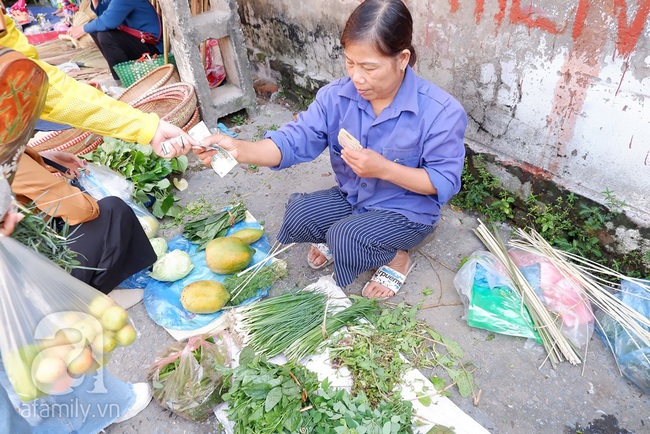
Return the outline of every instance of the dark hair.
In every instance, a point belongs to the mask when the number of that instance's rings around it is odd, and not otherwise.
[[[416,53],[412,43],[413,24],[412,17],[409,10],[401,0],[366,0],[356,7],[348,19],[340,39],[341,45],[345,48],[347,44],[358,42],[369,42],[374,43],[379,52],[387,56],[394,56],[407,49],[411,52],[409,65],[414,66],[416,59]]]

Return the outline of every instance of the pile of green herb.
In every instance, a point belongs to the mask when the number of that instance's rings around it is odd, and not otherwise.
[[[184,224],[184,234],[189,241],[199,245],[198,251],[204,250],[208,243],[214,239],[225,235],[230,227],[245,219],[246,207],[241,201],[228,209],[213,214],[206,217],[200,218]]]
[[[302,290],[288,292],[251,304],[240,309],[242,315],[241,324],[242,329],[249,337],[249,345],[257,352],[272,357],[283,353],[289,360],[296,360],[315,353],[319,345],[344,326],[355,323],[375,310],[377,302],[357,296],[351,306],[334,314],[329,309],[327,295],[317,291]]]
[[[239,367],[232,370],[229,391],[223,395],[223,400],[229,404],[228,418],[235,423],[234,434],[267,434],[286,433],[293,434],[301,432],[302,416],[301,410],[308,404],[310,396],[318,387],[317,376],[302,366],[290,362],[281,366],[268,362],[264,356],[255,356],[252,349],[247,347],[242,350]]]
[[[270,287],[273,283],[287,275],[287,263],[282,260],[276,260],[270,264],[262,267],[261,269],[255,268],[247,271],[240,276],[236,273],[228,277],[223,283],[230,294],[234,294],[233,298],[228,301],[227,306],[235,306],[256,295],[259,290],[265,288]]]
[[[73,234],[69,234],[69,226],[66,222],[59,231],[56,227],[55,220],[51,219],[48,215],[42,212],[34,214],[26,210],[20,210],[25,216],[16,227],[11,237],[44,256],[68,272],[74,268],[78,267],[80,263],[77,259],[77,254],[67,246],[74,240]]]
[[[326,377],[317,393],[311,396],[312,408],[303,413],[303,422],[301,432],[317,434],[344,433],[369,434],[412,434],[412,424],[413,408],[411,402],[399,400],[387,401],[383,400],[373,407],[362,392],[352,397],[346,389],[335,390],[330,387],[329,382]]]
[[[149,203],[152,196],[155,200],[151,208],[153,214],[159,218],[167,216],[173,217],[180,211],[180,207],[174,203],[178,200],[172,192],[173,186],[167,176],[174,173],[180,174],[184,173],[188,165],[188,159],[185,155],[170,159],[164,159],[156,155],[151,147],[137,144],[133,144],[109,137],[104,137],[104,143],[91,153],[81,156],[87,160],[97,164],[105,166],[121,174],[134,183],[134,199],[141,204]]]
[[[360,326],[348,329],[348,334],[329,352],[335,364],[345,365],[351,372],[354,380],[353,394],[364,392],[373,406],[385,399],[391,400],[404,373],[411,368],[419,369],[442,370],[457,387],[461,396],[468,397],[475,393],[475,386],[471,368],[463,362],[463,350],[457,343],[440,335],[423,321],[417,319],[418,306],[408,307],[403,303],[391,309],[385,309],[376,317],[372,318],[374,328],[369,326]],[[445,389],[446,385],[443,378],[435,376],[430,379],[437,390]],[[424,397],[419,400],[426,406],[431,402],[430,397]],[[412,363],[407,363],[401,359],[400,352]]]

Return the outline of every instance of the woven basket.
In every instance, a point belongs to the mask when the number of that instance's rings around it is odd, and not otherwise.
[[[130,103],[136,100],[145,94],[166,85],[180,82],[179,76],[173,64],[166,64],[157,68],[138,80],[126,89],[117,99],[123,102]]]
[[[78,155],[86,153],[98,147],[103,141],[103,137],[89,132],[76,129],[67,129],[69,130],[56,131],[43,135],[37,139],[29,142],[28,146],[38,152],[49,151],[66,151]]]
[[[147,93],[131,103],[132,106],[144,112],[151,113],[156,113],[162,119],[181,128],[188,124],[197,108],[197,99],[196,94],[192,85],[184,82],[169,84],[160,88]]]
[[[200,113],[198,107],[197,107],[194,112],[191,118],[188,122],[182,129],[186,132],[190,131],[189,130],[200,122]]]
[[[124,86],[128,87],[134,84],[138,80],[151,72],[157,68],[164,65],[164,56],[160,55],[156,55],[150,56],[146,53],[142,58],[120,63],[113,66],[113,68]],[[172,54],[170,52],[169,57],[169,64],[175,64],[175,62]]]

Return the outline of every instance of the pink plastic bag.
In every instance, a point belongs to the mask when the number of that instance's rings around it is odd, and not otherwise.
[[[561,322],[561,333],[579,347],[585,346],[591,337],[594,329],[594,315],[589,301],[582,291],[579,282],[569,276],[564,276],[547,258],[517,249],[512,249],[507,252],[535,290],[547,309],[557,314]]]

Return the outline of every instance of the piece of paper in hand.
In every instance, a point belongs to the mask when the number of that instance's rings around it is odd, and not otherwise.
[[[165,156],[169,155],[173,149],[174,148],[173,143],[180,144],[182,147],[183,143],[183,136],[179,136],[162,142],[161,144],[161,148],[164,155]]]
[[[238,164],[238,163],[227,150],[215,145],[203,145],[203,140],[212,134],[202,120],[195,126],[190,129],[188,133],[193,139],[200,143],[203,148],[216,151],[216,153],[211,160],[211,166],[216,173],[221,177],[225,176],[230,170]]]
[[[203,121],[201,121],[196,125],[189,130],[188,133],[193,139],[200,143],[207,137],[213,134],[209,130]]]
[[[351,148],[357,150],[363,149],[360,142],[353,136],[342,127],[338,135],[338,139],[341,146],[345,148]]]
[[[212,149],[216,150],[216,154],[212,156],[211,162],[211,166],[216,173],[221,177],[225,176],[230,170],[238,164],[237,160],[226,150],[218,146],[214,146]]]

